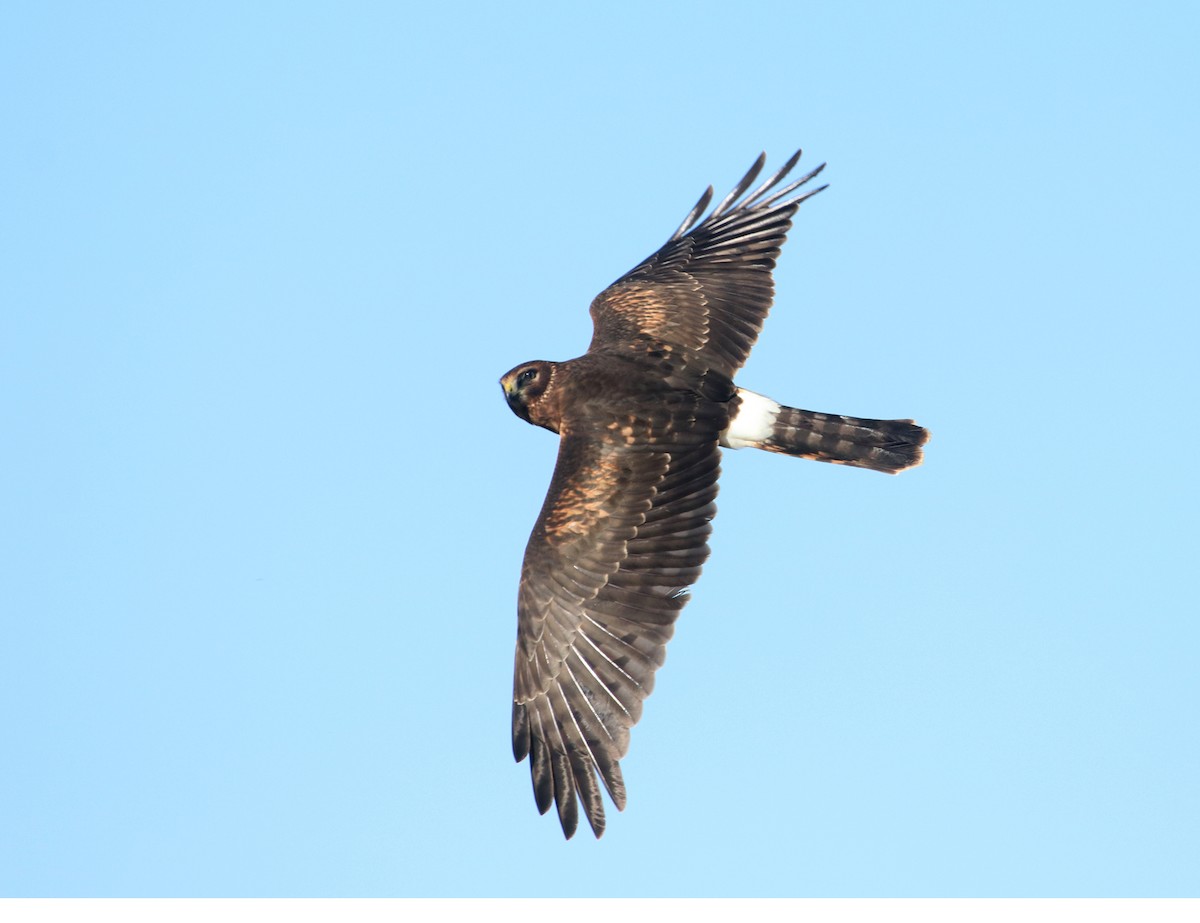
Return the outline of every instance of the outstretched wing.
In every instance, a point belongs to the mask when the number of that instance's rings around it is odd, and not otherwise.
[[[551,486],[526,550],[519,595],[519,618],[514,680],[513,745],[517,761],[529,756],[536,804],[543,815],[554,802],[566,837],[574,835],[578,822],[577,796],[597,838],[606,826],[598,778],[619,810],[625,806],[625,790],[618,761],[628,749],[629,729],[639,720],[643,700],[650,694],[678,613],[707,556],[719,470],[718,421],[690,419],[691,430],[668,440],[659,432],[653,445],[622,435],[619,428],[605,431],[605,439],[565,434]]]
[[[595,330],[590,349],[606,348],[644,336],[667,345],[683,347],[699,360],[731,377],[743,365],[758,335],[773,300],[772,271],[798,205],[826,186],[791,196],[824,168],[824,164],[792,183],[776,188],[801,158],[798,150],[780,170],[747,197],[742,198],[761,172],[766,160],[763,153],[738,185],[706,218],[698,220],[710,203],[714,191],[710,186],[680,227],[661,249],[606,289],[590,305]]]

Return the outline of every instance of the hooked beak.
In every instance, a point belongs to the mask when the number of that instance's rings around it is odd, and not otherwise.
[[[528,410],[518,393],[515,375],[507,376],[500,381],[508,405],[515,415],[524,420],[529,422]]]
[[[519,416],[523,416],[519,396],[517,392],[515,376],[507,376],[500,381],[508,406]]]

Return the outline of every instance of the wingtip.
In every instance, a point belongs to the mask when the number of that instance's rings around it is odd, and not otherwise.
[[[563,793],[563,800],[558,802],[558,814],[565,838],[570,841],[578,830],[578,808],[574,791]],[[560,797],[556,790],[556,800]]]
[[[512,716],[512,744],[515,761],[519,763],[529,755],[530,749],[530,732],[527,708],[514,700]]]
[[[606,824],[604,816],[602,812],[598,817],[593,817],[588,813],[589,824],[594,836],[597,840],[602,837],[606,829]]]
[[[714,195],[714,187],[710,184],[676,231],[670,236],[669,241],[673,241],[680,238],[694,225],[710,204]]]
[[[829,184],[824,184],[816,188],[807,191],[799,195],[788,201],[788,204],[793,205],[797,207],[804,202],[820,193],[829,187]],[[806,177],[805,179],[797,182],[793,187],[803,184],[810,177]]]

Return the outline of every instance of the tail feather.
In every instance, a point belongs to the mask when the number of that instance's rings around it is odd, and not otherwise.
[[[894,474],[920,464],[923,458],[922,446],[928,441],[929,432],[911,420],[877,420],[814,412],[784,406],[779,409],[770,434],[756,446],[770,451],[837,464],[849,465]]]

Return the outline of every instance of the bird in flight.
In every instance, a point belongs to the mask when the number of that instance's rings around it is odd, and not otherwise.
[[[595,332],[586,354],[566,362],[529,361],[512,368],[499,382],[515,415],[560,435],[558,457],[548,492],[526,548],[519,587],[512,724],[515,760],[529,758],[536,806],[543,815],[554,804],[567,839],[577,830],[580,803],[596,838],[606,829],[601,784],[619,811],[627,802],[619,764],[674,629],[674,623],[708,555],[722,447],[757,449],[895,474],[920,463],[928,432],[912,421],[864,419],[795,409],[734,384],[773,302],[773,269],[799,204],[827,187],[799,191],[825,167],[783,184],[802,155],[798,150],[779,171],[747,195],[765,165],[765,154],[708,216],[711,185],[664,246],[600,293],[590,307]]]

